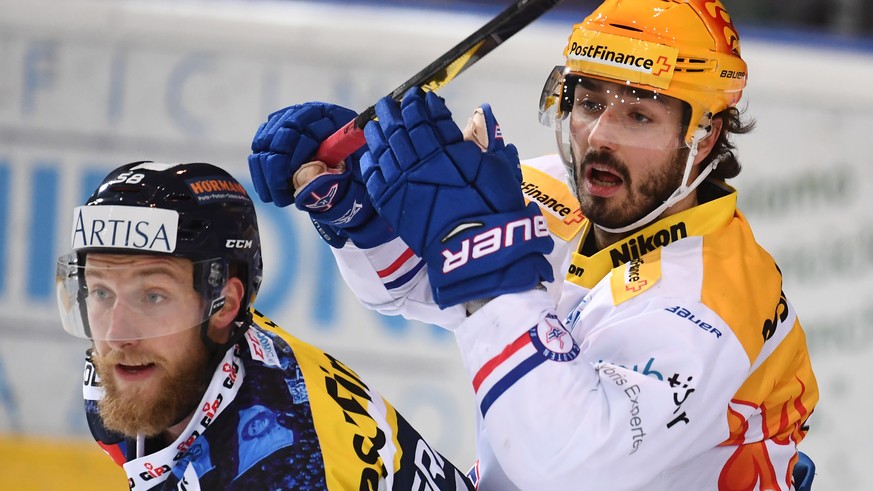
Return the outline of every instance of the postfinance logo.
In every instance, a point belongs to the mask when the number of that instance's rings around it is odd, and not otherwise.
[[[546,220],[550,231],[562,239],[569,241],[579,232],[584,218],[578,202],[565,181],[557,179],[548,174],[528,165],[522,165],[523,180],[521,188],[525,198],[528,202],[536,202]]]
[[[639,258],[632,260],[623,266],[614,270],[610,280],[614,303],[617,305],[636,296],[652,287],[661,278],[660,259],[660,249],[656,249],[645,258]]]
[[[658,76],[665,73],[669,73],[673,69],[673,65],[669,63],[668,57],[664,56],[659,56],[655,63],[652,67],[652,71],[653,75]]]
[[[565,52],[570,69],[575,72],[580,72],[649,85],[660,88],[667,88],[672,79],[679,49],[668,46],[636,39],[578,28],[572,33]]]

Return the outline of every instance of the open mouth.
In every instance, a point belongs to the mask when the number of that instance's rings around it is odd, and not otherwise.
[[[587,174],[587,178],[595,184],[599,186],[617,186],[623,183],[623,179],[619,175],[605,167],[597,166],[589,166]]]
[[[117,375],[124,379],[136,379],[148,376],[156,368],[156,364],[152,363],[136,364],[122,364],[120,363],[115,366]]]
[[[154,366],[153,362],[147,364],[129,365],[121,364],[117,366],[122,370],[131,373],[136,373],[143,370]]]
[[[606,198],[612,196],[617,193],[623,188],[624,180],[619,174],[604,165],[594,164],[587,167],[585,171],[585,180],[588,192],[593,196],[602,197]]]

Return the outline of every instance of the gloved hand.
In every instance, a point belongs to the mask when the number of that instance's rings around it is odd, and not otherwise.
[[[376,104],[377,121],[369,123],[364,130],[369,149],[360,162],[370,196],[379,212],[414,252],[425,259],[436,302],[442,308],[468,301],[536,288],[541,281],[553,281],[552,268],[544,256],[554,247],[545,222],[535,203],[525,207],[520,189],[521,173],[516,149],[513,145],[505,146],[489,106],[483,104],[482,111],[489,138],[484,152],[473,142],[464,140],[443,100],[433,92],[425,93],[419,88],[412,88],[405,94],[401,104],[386,96]]]
[[[388,241],[396,237],[387,224],[376,212],[363,184],[359,161],[367,147],[360,149],[348,157],[334,170],[322,162],[312,160],[321,142],[357,115],[353,111],[336,105],[319,102],[309,102],[288,107],[271,114],[266,122],[261,125],[253,138],[252,151],[248,158],[249,168],[255,190],[262,201],[284,207],[292,203],[299,209],[307,212],[324,240],[334,247],[341,248],[349,238],[359,247],[370,248]]]
[[[792,475],[796,491],[811,491],[815,473],[815,465],[812,459],[802,452],[798,452],[798,459],[793,470],[793,474]]]

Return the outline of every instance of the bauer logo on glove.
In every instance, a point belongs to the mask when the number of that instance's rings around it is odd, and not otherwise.
[[[549,233],[545,218],[541,215],[535,215],[521,218],[489,229],[475,235],[471,238],[465,238],[460,243],[460,250],[453,252],[449,247],[440,252],[445,259],[442,269],[442,273],[447,273],[466,264],[472,259],[478,259],[498,251],[504,248],[510,248],[518,240],[524,242],[531,241],[534,237],[541,238],[549,238]],[[484,222],[467,222],[456,227],[441,241],[444,243],[450,240],[462,232],[474,228],[485,227]]]

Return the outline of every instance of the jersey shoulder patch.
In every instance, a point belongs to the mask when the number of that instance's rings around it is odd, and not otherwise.
[[[661,279],[661,249],[659,248],[613,269],[611,273],[610,282],[614,305],[618,305],[638,295],[654,286]]]
[[[578,234],[582,228],[583,216],[578,202],[569,187],[567,182],[529,164],[521,164],[523,178],[521,188],[527,203],[536,202],[546,220],[551,232],[562,239],[568,241]]]

